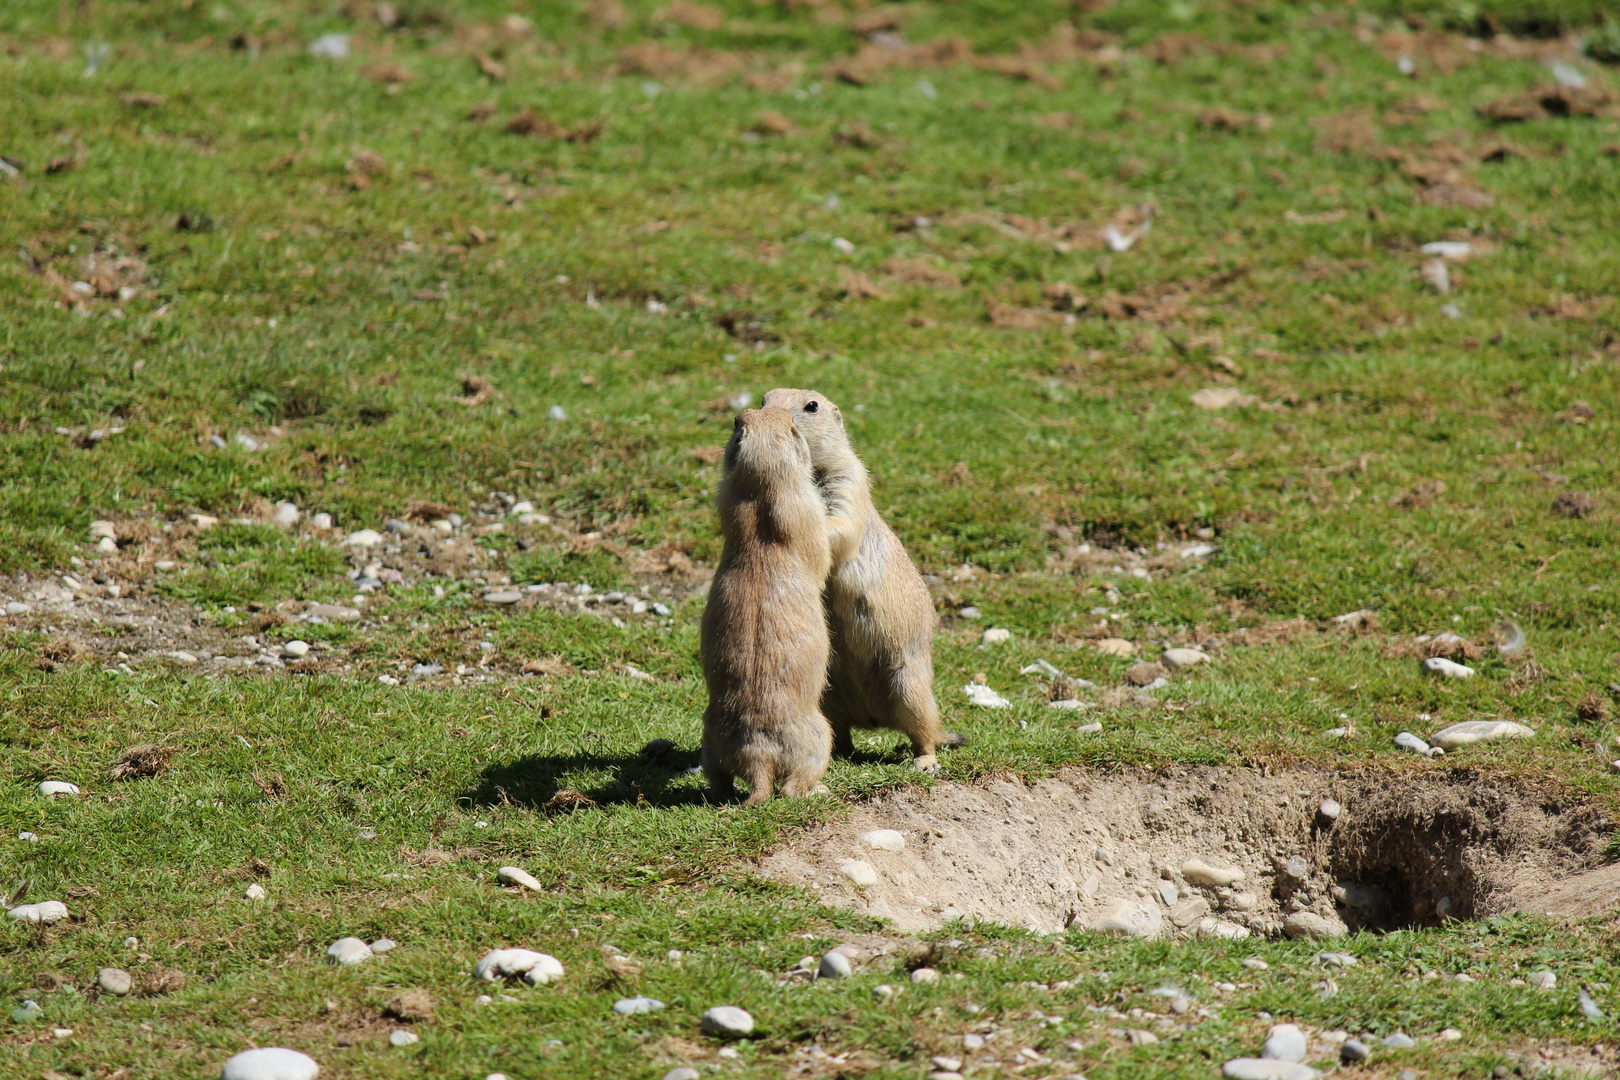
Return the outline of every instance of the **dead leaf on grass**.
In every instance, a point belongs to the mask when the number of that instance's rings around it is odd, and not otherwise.
[[[905,283],[924,285],[937,289],[959,289],[963,282],[954,271],[936,266],[924,260],[894,256],[884,262],[879,268],[885,273]]]
[[[692,456],[704,464],[714,465],[719,463],[724,458],[725,448],[716,446],[699,448],[692,450]]]
[[[489,118],[497,109],[496,102],[486,101],[474,105],[467,113],[467,119],[474,122],[481,122]]]
[[[655,16],[660,20],[695,29],[710,31],[720,30],[725,25],[725,13],[717,8],[684,0],[677,0]]]
[[[383,1016],[409,1023],[428,1021],[432,1019],[435,1007],[434,997],[419,988],[400,992],[383,1007]]]
[[[1550,83],[1538,85],[1528,92],[1503,96],[1476,106],[1476,112],[1483,118],[1500,123],[1522,122],[1547,118],[1588,117],[1614,116],[1615,95],[1597,86],[1573,87]]]
[[[1273,120],[1268,114],[1246,113],[1222,107],[1217,107],[1202,111],[1197,118],[1198,126],[1207,131],[1230,133],[1252,130],[1263,133],[1269,131],[1273,125]]]
[[[157,775],[164,770],[175,753],[176,748],[147,743],[133,746],[125,750],[117,762],[110,767],[108,776],[113,782]]]
[[[1591,723],[1603,723],[1608,720],[1610,711],[1608,702],[1597,690],[1590,691],[1581,698],[1576,707],[1577,716],[1583,721]]]
[[[46,172],[50,174],[57,174],[72,171],[81,165],[81,159],[75,155],[64,155],[51,158],[47,163]]]
[[[1417,193],[1415,201],[1432,206],[1457,206],[1473,209],[1484,209],[1494,206],[1494,196],[1459,180],[1441,180],[1426,187]]]
[[[120,101],[129,106],[139,108],[156,108],[164,105],[168,100],[166,96],[147,92],[131,92],[120,95]]]
[[[383,84],[400,85],[412,82],[416,79],[415,73],[396,64],[390,63],[378,63],[367,66],[362,73],[372,81]]]
[[[559,656],[550,656],[541,658],[534,658],[523,661],[519,669],[521,674],[555,676],[565,676],[573,674],[575,670],[573,666]]]
[[[524,107],[511,117],[505,126],[505,131],[512,134],[583,144],[593,141],[605,131],[605,121],[599,118],[592,121],[582,121],[571,128],[565,127],[539,115],[529,108]]]
[[[1530,313],[1535,316],[1589,320],[1595,319],[1613,303],[1613,297],[1596,297],[1585,300],[1567,294],[1556,297],[1545,306],[1533,308]]]
[[[1191,394],[1191,402],[1198,408],[1214,411],[1232,407],[1248,407],[1258,404],[1258,398],[1233,387],[1206,387]]]
[[[144,996],[158,996],[183,990],[187,984],[187,977],[184,972],[157,965],[152,968],[138,972],[135,981],[138,990]]]
[[[86,651],[76,640],[65,637],[58,637],[49,640],[40,647],[39,655],[42,659],[58,663],[67,663],[75,661],[86,655]]]
[[[1065,315],[1043,308],[1023,308],[1007,304],[992,299],[986,301],[986,314],[991,324],[999,328],[1029,330],[1033,330],[1065,323]]]
[[[850,299],[884,299],[886,294],[865,274],[846,266],[838,266],[841,287]]]
[[[1317,131],[1316,143],[1319,150],[1336,153],[1362,155],[1371,153],[1379,145],[1380,139],[1372,107],[1363,105],[1312,120],[1312,125]]]
[[[554,794],[542,808],[549,813],[571,812],[577,809],[596,805],[595,801],[582,793],[571,789],[561,789]]]
[[[1579,400],[1574,402],[1566,409],[1560,411],[1555,414],[1555,419],[1562,423],[1577,425],[1585,424],[1595,417],[1596,411],[1587,402]]]
[[[1404,494],[1390,499],[1390,504],[1409,509],[1426,507],[1446,492],[1447,486],[1442,479],[1421,481]]]
[[[1573,519],[1587,518],[1596,508],[1595,502],[1589,494],[1582,492],[1566,492],[1559,495],[1552,504],[1551,508],[1554,513],[1560,516]]]
[[[480,72],[494,82],[500,82],[506,79],[506,70],[504,66],[486,53],[479,52],[474,55],[474,61]]]
[[[598,26],[609,29],[618,29],[626,24],[628,16],[623,4],[616,0],[591,0],[586,9],[586,16],[589,21]]]
[[[792,133],[796,129],[792,121],[781,114],[771,110],[765,110],[760,115],[758,120],[751,130],[760,135],[784,135]]]

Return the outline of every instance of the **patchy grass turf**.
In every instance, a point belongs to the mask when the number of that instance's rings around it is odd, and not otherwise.
[[[249,1043],[308,1048],[331,1076],[658,1076],[679,1060],[712,1060],[741,1075],[920,1075],[976,1025],[1000,1025],[991,1056],[1040,1051],[1026,1075],[1205,1076],[1264,1037],[1259,1012],[1352,1031],[1465,1034],[1376,1058],[1373,1075],[1483,1076],[1531,1043],[1572,1064],[1611,1035],[1574,1006],[1577,983],[1614,1011],[1613,939],[1520,917],[1352,940],[1331,998],[1305,944],[1133,944],[956,926],[933,944],[944,981],[875,998],[903,969],[790,989],[765,976],[874,924],[749,876],[742,861],[866,793],[915,781],[886,739],[828,775],[834,796],[741,811],[705,805],[697,778],[696,582],[717,553],[710,462],[739,396],[795,384],[831,394],[873,469],[878,503],[937,586],[939,695],[971,746],[945,756],[943,778],[1196,763],[1411,767],[1389,737],[1478,716],[1524,720],[1538,739],[1422,766],[1512,772],[1614,806],[1610,683],[1620,682],[1620,549],[1616,545],[1617,266],[1614,77],[1562,39],[1466,38],[1437,28],[1587,26],[1593,5],[1327,6],[1279,3],[919,4],[855,11],[835,5],[553,4],[395,4],[392,28],[367,5],[97,3],[77,8],[17,0],[0,21],[0,247],[0,569],[40,577],[65,570],[170,606],[208,634],[315,640],[345,664],[309,678],[216,677],[118,652],[129,628],[107,620],[93,662],[35,662],[61,628],[19,618],[4,629],[1,814],[0,872],[72,907],[75,922],[0,937],[0,983],[47,1012],[0,1035],[5,1076],[202,1077]],[[367,558],[263,521],[281,499],[361,529],[430,502],[468,516],[498,490],[532,502],[562,528],[510,527],[369,597],[364,621],[315,626],[272,618],[283,601],[346,601]],[[1083,735],[1019,669],[1038,657],[1106,685],[1130,666],[1091,647],[1108,635],[1156,646],[1210,642],[1219,663],[1175,679],[1155,712],[1102,708],[1102,735]],[[551,607],[498,611],[477,601],[480,583],[663,584],[672,616],[610,620]],[[497,943],[552,950],[571,974],[508,1005],[473,1006],[472,962]],[[1113,1037],[1171,981],[1211,1014],[1153,1046]],[[749,1006],[762,1033],[729,1062],[696,1034],[695,1015],[720,1000]],[[1459,633],[1480,676],[1463,684],[1420,680],[1415,634]],[[385,1002],[414,987],[438,1003],[415,1048],[388,1049]],[[606,965],[603,943],[642,959],[641,988],[671,1008],[632,1020],[608,1012],[630,984]],[[344,934],[395,937],[401,949],[352,972],[322,966],[324,946]],[[140,741],[178,748],[160,775],[114,784],[104,770]],[[1434,240],[1469,241],[1442,297],[1422,271]],[[121,1001],[87,993],[101,965],[129,966],[147,992]],[[978,674],[1015,700],[1007,712],[968,711],[958,688]],[[1506,617],[1526,628],[1535,666],[1495,654],[1492,627]],[[1587,90],[1525,96],[1560,58],[1585,74]],[[503,863],[529,867],[549,892],[521,898],[491,884]],[[117,520],[124,551],[104,560],[85,540],[92,519]],[[419,662],[445,666],[436,688],[381,685]],[[46,777],[78,781],[85,797],[46,803],[32,791]],[[1140,224],[1153,223],[1129,251],[1108,251],[1101,228]],[[1543,964],[1560,973],[1552,994],[1506,985]],[[352,35],[348,60],[308,55],[324,33]],[[561,789],[590,793],[596,808],[545,810]],[[1372,608],[1378,626],[1344,633],[1328,619]],[[1219,411],[1192,402],[1211,387],[1242,395]],[[1014,629],[1009,646],[977,648],[985,625]],[[193,534],[186,514],[247,519]],[[652,737],[677,744],[660,763],[637,757]],[[269,902],[236,899],[259,879]]]

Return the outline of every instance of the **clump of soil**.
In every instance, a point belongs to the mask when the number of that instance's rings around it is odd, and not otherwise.
[[[1097,776],[1073,769],[1028,785],[1008,779],[889,793],[861,806],[847,821],[822,827],[758,862],[764,877],[811,888],[829,903],[890,919],[903,931],[925,931],[962,916],[1051,932],[1092,922],[1129,904],[1158,908],[1162,936],[1203,934],[1279,936],[1289,915],[1311,912],[1330,925],[1385,930],[1536,906],[1571,876],[1599,863],[1608,827],[1596,810],[1458,770],[1391,783],[1387,774],[1346,775],[1306,770],[1283,773],[1209,767],[1135,776]],[[903,851],[873,850],[860,835],[878,829],[895,829],[906,837]],[[868,862],[879,874],[876,884],[858,888],[839,869],[852,859]],[[1187,868],[1190,859],[1242,877],[1217,887]],[[1320,812],[1326,798],[1340,804],[1336,819]]]

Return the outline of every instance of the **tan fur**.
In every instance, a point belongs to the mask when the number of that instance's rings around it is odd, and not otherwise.
[[[851,728],[883,727],[903,732],[911,742],[916,768],[926,770],[936,768],[935,749],[940,742],[962,742],[960,736],[940,732],[938,707],[934,697],[931,646],[937,619],[929,590],[897,537],[878,514],[872,502],[867,470],[850,445],[839,408],[821,393],[780,387],[766,394],[764,408],[787,410],[808,443],[827,514],[834,564],[827,588],[827,613],[833,654],[821,708],[833,725],[835,753],[852,754]]]
[[[749,805],[765,801],[779,782],[783,796],[807,795],[826,773],[832,748],[832,729],[819,708],[829,657],[829,634],[823,611],[823,592],[831,566],[826,512],[814,478],[809,447],[787,413],[780,410],[752,410],[739,414],[726,453],[716,499],[723,537],[722,557],[712,582],[701,628],[701,657],[710,700],[705,715],[701,764],[716,798],[732,798],[737,776],[749,784]]]

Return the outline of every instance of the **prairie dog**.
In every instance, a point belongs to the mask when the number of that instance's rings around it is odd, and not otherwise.
[[[701,656],[709,697],[704,723],[701,764],[716,799],[735,796],[734,777],[749,784],[748,805],[768,800],[776,783],[785,797],[811,793],[828,768],[833,739],[831,726],[819,708],[829,657],[829,634],[823,611],[823,592],[831,567],[826,511],[814,477],[809,447],[786,411],[760,409],[739,413],[726,452],[716,499],[724,543],[701,624]]]
[[[887,727],[904,733],[911,742],[916,769],[930,771],[936,767],[935,748],[943,740],[933,688],[931,645],[937,619],[929,590],[899,540],[877,512],[872,502],[867,470],[850,445],[839,408],[819,392],[779,387],[765,395],[764,409],[787,411],[807,442],[825,507],[834,566],[827,587],[827,614],[833,653],[821,705],[833,728],[835,752],[843,756],[853,753],[851,728]],[[959,735],[944,733],[943,742],[962,743]]]

